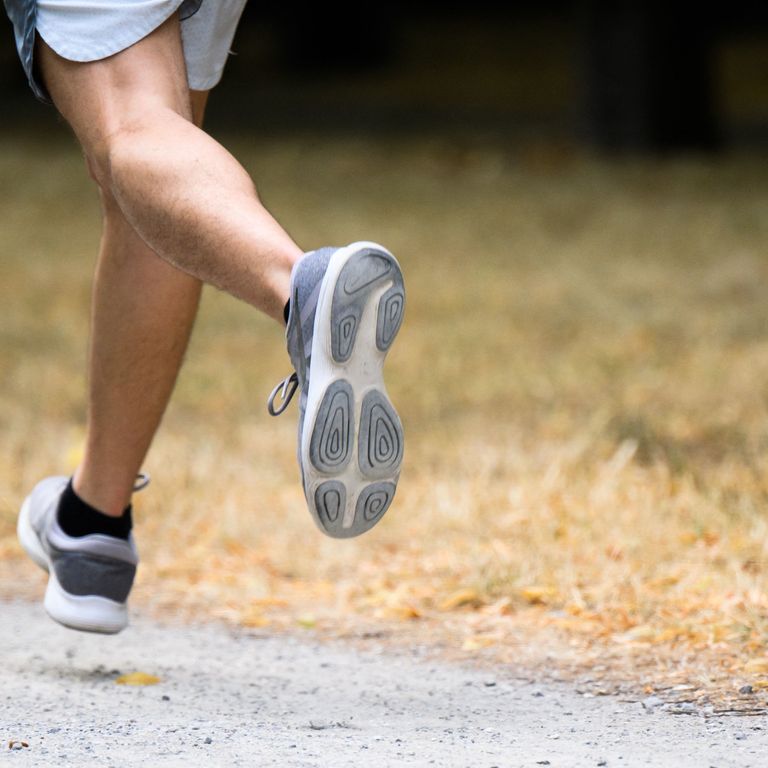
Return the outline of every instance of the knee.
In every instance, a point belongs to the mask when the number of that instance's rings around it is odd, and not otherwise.
[[[131,136],[134,132],[128,128],[119,128],[103,135],[86,148],[85,155],[88,173],[101,189],[103,195],[111,197],[115,188],[116,183],[129,163],[130,151],[132,140]]]
[[[156,148],[153,134],[154,128],[164,117],[148,111],[140,116],[128,115],[123,119],[110,121],[109,125],[99,132],[86,149],[86,161],[89,173],[103,191],[113,193],[120,189],[127,177],[143,172],[160,159],[154,155]]]
[[[85,150],[85,161],[87,170],[90,177],[99,187],[102,195],[109,194],[108,186],[106,186],[101,182],[105,177],[100,168],[100,164],[96,156],[91,152]]]

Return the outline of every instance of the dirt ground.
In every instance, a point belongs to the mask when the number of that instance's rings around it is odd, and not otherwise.
[[[422,647],[396,654],[380,646],[361,653],[343,643],[319,644],[310,636],[302,640],[273,637],[265,631],[158,623],[141,616],[120,636],[108,638],[71,632],[49,621],[38,604],[2,603],[3,695],[0,704],[0,762],[4,765],[36,767],[93,764],[106,766],[183,765],[239,766],[393,766],[622,766],[750,768],[763,765],[768,743],[767,718],[725,718],[691,705],[666,706],[653,695],[638,702],[581,694],[569,686],[521,679],[504,667],[480,670],[425,658]]]

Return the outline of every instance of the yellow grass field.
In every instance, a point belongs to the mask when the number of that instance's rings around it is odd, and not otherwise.
[[[226,296],[209,290],[172,406],[147,463],[153,486],[136,497],[137,534],[143,558],[134,603],[147,611],[167,608],[271,630],[315,628],[321,634],[433,643],[461,657],[538,665],[605,685],[661,691],[676,685],[736,708],[754,707],[768,694],[768,604],[768,163],[754,156],[718,161],[606,162],[545,145],[520,148],[439,138],[376,140],[303,138],[249,141],[241,138],[226,142],[256,176],[266,202],[306,248],[364,238],[382,241],[397,254],[405,271],[408,300],[405,324],[389,360],[388,384],[406,428],[406,459],[396,502],[379,528],[361,540],[338,542],[322,537],[305,512],[295,464],[295,407],[278,420],[267,416],[264,400],[275,383],[290,371],[278,327]],[[16,511],[26,491],[44,475],[72,471],[82,443],[84,372],[90,275],[98,238],[97,202],[71,141],[1,138],[0,151],[0,595],[39,593],[44,577],[22,558],[14,533]],[[735,692],[747,682],[756,690],[748,701]]]

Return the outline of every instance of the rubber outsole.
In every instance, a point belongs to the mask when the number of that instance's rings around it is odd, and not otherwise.
[[[350,435],[353,425],[354,395],[351,385],[343,380],[337,380],[326,389],[317,415],[310,448],[310,457],[313,464],[319,471],[332,473],[342,470],[347,464],[351,456],[351,444]]]
[[[388,399],[378,390],[372,390],[363,399],[359,424],[358,455],[358,464],[363,475],[372,479],[385,478],[397,472],[402,461],[403,451],[402,427],[398,416]]]
[[[392,503],[402,463],[404,443],[402,424],[387,394],[383,379],[384,360],[402,325],[405,303],[403,277],[397,260],[385,249],[370,243],[359,243],[337,252],[332,259],[319,295],[312,349],[312,370],[302,446],[305,491],[310,508],[321,530],[334,538],[351,538],[366,532],[380,520]]]

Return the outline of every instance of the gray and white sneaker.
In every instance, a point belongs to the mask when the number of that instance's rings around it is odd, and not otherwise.
[[[132,536],[125,540],[101,534],[94,534],[81,537],[69,537],[61,528],[57,519],[59,500],[69,481],[67,477],[49,477],[38,483],[24,502],[19,515],[17,529],[18,537],[23,547],[34,562],[50,574],[44,601],[46,612],[57,622],[72,629],[109,634],[117,633],[128,625],[127,598],[132,586],[138,562],[138,555]]]
[[[267,408],[273,416],[283,412],[296,390],[300,390],[298,457],[305,496],[313,518],[323,532],[335,538],[350,538],[366,532],[380,520],[393,500],[403,458],[403,432],[401,422],[387,394],[383,379],[383,363],[403,320],[405,297],[402,273],[395,257],[382,246],[369,242],[357,242],[343,248],[325,248],[306,254],[292,269],[290,311],[286,333],[288,350],[295,372],[271,392]]]

